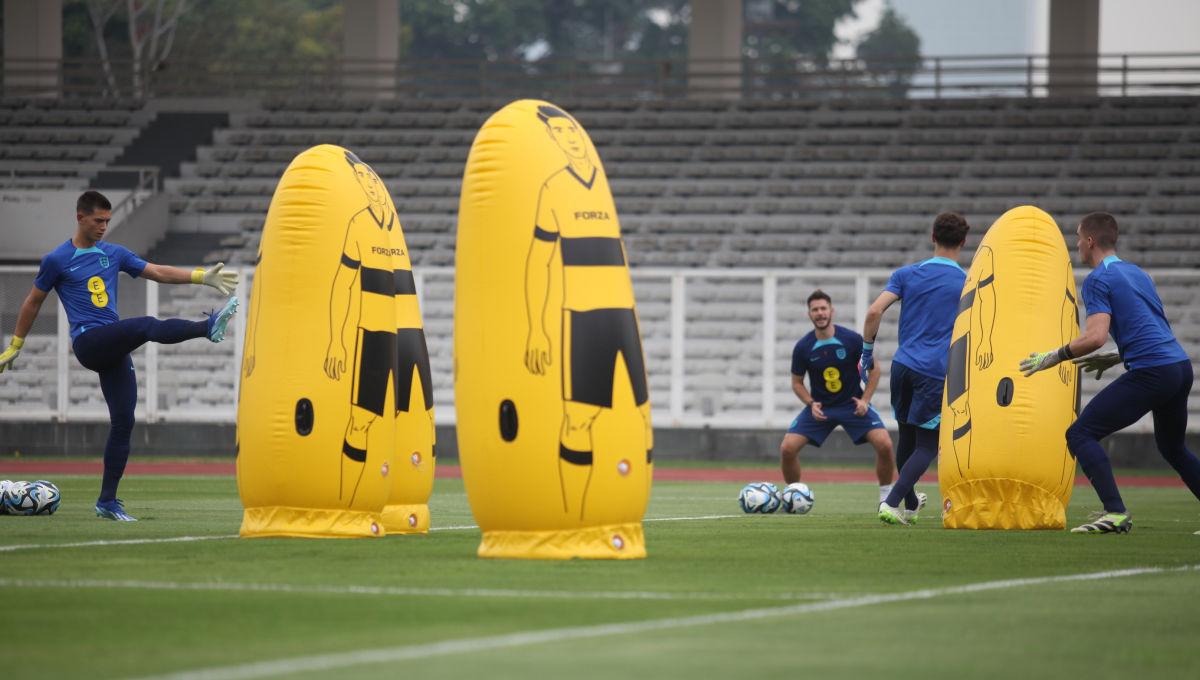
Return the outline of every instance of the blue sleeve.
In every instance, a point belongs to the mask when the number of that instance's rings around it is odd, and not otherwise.
[[[136,278],[140,276],[147,264],[145,260],[126,248],[118,246],[119,250],[120,264],[121,271],[123,271],[132,277]]]
[[[1111,315],[1112,311],[1109,299],[1108,283],[1104,281],[1102,276],[1090,276],[1085,280],[1082,290],[1082,295],[1087,314],[1105,313]]]
[[[34,284],[38,289],[44,292],[48,292],[53,289],[59,277],[61,271],[59,265],[52,256],[52,254],[48,254],[42,259],[38,274],[35,279]]]
[[[796,344],[793,351],[791,371],[793,375],[803,376],[807,370],[808,364],[809,354],[802,341]]]
[[[903,298],[903,291],[905,279],[907,278],[907,267],[896,270],[892,274],[884,290],[893,293],[898,297]]]

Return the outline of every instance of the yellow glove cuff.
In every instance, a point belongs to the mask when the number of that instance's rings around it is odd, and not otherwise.
[[[21,349],[24,344],[24,337],[13,336],[10,345],[17,349]]]
[[[191,282],[194,284],[203,284],[203,278],[205,273],[205,269],[201,267],[197,267],[191,274]]]

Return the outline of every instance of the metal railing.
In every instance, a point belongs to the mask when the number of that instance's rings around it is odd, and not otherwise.
[[[852,312],[838,317],[842,323],[861,330],[869,302],[889,275],[889,270],[801,269],[704,269],[634,268],[632,274],[639,297],[639,315],[645,344],[667,341],[666,361],[654,361],[647,350],[647,361],[655,423],[664,427],[782,428],[800,408],[790,393],[790,346],[809,330],[803,299],[817,284],[834,293],[835,305],[852,306]],[[0,420],[49,420],[64,422],[107,420],[106,412],[93,408],[81,411],[70,403],[71,375],[86,371],[71,359],[67,320],[61,306],[50,300],[41,316],[56,315],[52,333],[44,321],[30,333],[48,338],[54,354],[53,367],[23,378],[21,368],[0,374],[0,392],[10,403],[0,408]],[[217,372],[229,402],[198,409],[161,406],[160,393],[164,375],[164,346],[147,343],[139,368],[144,384],[138,415],[142,421],[234,423],[241,370],[244,325],[236,318]],[[731,340],[733,353],[748,356],[758,369],[749,381],[754,387],[716,386],[756,404],[750,407],[726,408],[699,400],[694,374],[700,367],[692,357],[696,323],[743,323],[748,341]],[[436,381],[444,386],[434,391],[437,422],[455,423],[452,380],[438,380],[452,373],[451,332],[431,332],[428,336]],[[691,294],[706,282],[713,285],[750,284],[757,293],[743,289],[736,303],[744,313],[741,321],[730,321],[706,310]],[[0,320],[10,334],[16,310],[36,270],[31,267],[0,267]],[[423,267],[414,273],[422,305],[452,305],[453,269],[445,267]],[[31,403],[11,399],[32,381],[52,385],[53,402]],[[1162,269],[1150,272],[1161,288],[1167,281],[1200,283],[1200,270]],[[161,286],[146,281],[143,308],[146,315],[159,315]],[[881,382],[873,403],[892,427],[886,380]],[[896,314],[890,314],[879,341],[886,347],[894,347]],[[1200,406],[1197,402],[1188,430],[1200,431]],[[236,294],[245,300],[251,284],[244,275]],[[1146,417],[1131,431],[1149,432],[1152,424]],[[1086,383],[1085,395],[1114,378]],[[429,300],[427,290],[435,284],[444,294]],[[657,286],[657,296],[644,296],[648,286]]]
[[[1200,93],[1200,52],[1067,55],[1030,54],[1018,55],[934,56],[892,61],[832,60],[825,64],[793,59],[735,59],[725,60],[651,59],[526,61],[520,60],[336,60],[276,62],[171,62],[170,68],[135,79],[131,61],[112,61],[112,80],[95,59],[6,60],[0,92],[2,96],[123,97],[142,99],[157,96],[308,96],[317,91],[326,97],[373,99],[410,98],[512,98],[522,96],[655,99],[694,97],[769,99],[849,97],[1038,97],[1047,95],[1118,96]]]

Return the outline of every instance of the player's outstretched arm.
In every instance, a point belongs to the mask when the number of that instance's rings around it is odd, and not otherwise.
[[[10,343],[0,354],[0,373],[12,366],[24,345],[24,340],[31,328],[48,293],[41,290],[36,286],[32,286],[30,291],[23,303],[19,312],[16,326]]]
[[[1111,323],[1111,315],[1106,313],[1095,313],[1087,317],[1084,331],[1073,341],[1057,349],[1031,353],[1028,357],[1020,362],[1019,369],[1028,377],[1039,371],[1053,367],[1066,360],[1073,360],[1091,353],[1103,346]]]

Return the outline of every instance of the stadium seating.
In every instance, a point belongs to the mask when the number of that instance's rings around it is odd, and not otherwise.
[[[1122,255],[1153,269],[1193,268],[1200,238],[1200,97],[1116,99],[1021,99],[760,101],[562,101],[591,133],[611,178],[638,293],[642,328],[656,407],[669,408],[671,282],[647,268],[763,269],[832,268],[881,272],[869,285],[873,297],[890,268],[927,256],[931,217],[943,209],[961,210],[975,226],[967,245],[973,249],[990,223],[1009,207],[1030,202],[1052,212],[1073,246],[1072,228],[1082,214],[1101,208],[1119,215],[1124,233]],[[279,176],[296,153],[313,144],[338,143],[353,149],[380,173],[396,201],[417,270],[429,270],[421,289],[439,407],[452,405],[452,274],[455,220],[462,170],[476,130],[504,101],[462,100],[321,101],[281,99],[264,101],[256,110],[231,113],[230,123],[166,184],[176,224],[195,225],[218,237],[205,255],[244,267],[253,262],[264,214]],[[761,280],[689,276],[686,301],[685,414],[742,418],[749,425],[762,425]],[[81,163],[41,157],[48,134],[54,147],[119,145],[116,117],[132,114],[118,106],[85,124],[78,113],[28,103],[0,110],[0,115],[27,121],[0,131],[9,142],[0,169]],[[776,422],[796,405],[787,383],[791,346],[809,327],[803,300],[817,285],[832,293],[842,325],[855,326],[853,281],[832,277],[778,279],[773,391]],[[1159,284],[1177,329],[1195,356],[1200,344],[1200,277],[1160,277]],[[213,363],[180,361],[159,377],[187,388],[189,406],[203,406],[206,387],[232,388],[233,373],[215,357]],[[189,315],[206,311],[207,298],[181,296],[162,301],[161,313]],[[890,358],[896,315],[891,315],[881,333],[880,358]],[[887,414],[886,377],[875,404]]]
[[[0,187],[32,189],[82,189],[107,165],[112,162],[137,133],[142,104],[131,100],[57,100],[0,98]]]

